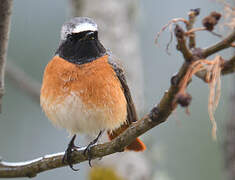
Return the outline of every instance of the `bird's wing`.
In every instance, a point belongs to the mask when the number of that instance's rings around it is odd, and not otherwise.
[[[130,126],[132,122],[136,122],[138,119],[136,111],[135,106],[132,99],[129,87],[128,87],[124,72],[120,62],[115,58],[111,55],[109,55],[109,59],[108,61],[116,73],[117,76],[120,81],[127,103],[127,121],[118,128],[112,131],[108,131],[108,135],[110,139],[111,140],[118,136]],[[125,148],[126,150],[137,151],[144,151],[146,148],[145,144],[138,138],[137,138]]]
[[[133,100],[131,96],[130,90],[127,84],[127,83],[123,69],[120,62],[115,58],[111,55],[109,55],[109,63],[113,68],[116,73],[117,76],[122,86],[122,89],[124,93],[127,103],[127,123],[130,124],[133,122],[135,122],[139,119],[138,118],[135,107]]]

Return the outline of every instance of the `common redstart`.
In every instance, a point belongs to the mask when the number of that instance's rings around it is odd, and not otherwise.
[[[96,143],[104,131],[106,130],[111,141],[131,125],[130,124],[138,120],[135,107],[125,77],[124,72],[119,63],[102,45],[98,38],[98,29],[97,25],[92,19],[85,17],[75,17],[62,26],[60,45],[51,61],[46,66],[44,73],[40,99],[41,105],[45,113],[52,123],[56,126],[64,128],[73,136],[66,151],[64,158],[72,169],[75,170],[72,165],[71,160],[71,154],[76,148],[74,142],[77,133],[92,134],[98,135],[86,148],[85,152],[89,153],[88,154],[90,164],[90,147]],[[140,151],[144,151],[146,147],[142,141],[137,138],[131,144],[126,147],[127,150]]]

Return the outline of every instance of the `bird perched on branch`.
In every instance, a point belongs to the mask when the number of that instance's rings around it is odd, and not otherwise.
[[[97,25],[92,19],[85,17],[75,17],[62,26],[60,44],[55,55],[46,67],[44,73],[40,99],[41,105],[46,115],[54,125],[64,128],[73,136],[67,148],[63,161],[67,161],[70,167],[74,170],[71,160],[71,154],[77,147],[73,144],[77,133],[99,135],[86,147],[85,154],[87,153],[89,160],[89,164],[92,157],[90,149],[98,140],[104,131],[107,131],[110,139],[113,139],[129,127],[131,123],[137,121],[137,115],[125,77],[123,70],[110,53],[109,54],[98,39],[98,30]],[[126,147],[127,150],[140,151],[145,150],[145,146],[142,141],[137,138],[131,144]]]

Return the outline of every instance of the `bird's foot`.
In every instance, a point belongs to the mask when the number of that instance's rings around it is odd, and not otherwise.
[[[88,158],[89,166],[92,167],[91,162],[92,158],[91,147],[95,145],[96,144],[92,144],[90,143],[86,148],[84,151],[84,156],[86,156],[87,154]]]
[[[86,153],[88,158],[89,164],[89,166],[92,167],[91,163],[92,157],[91,148],[95,145],[96,145],[97,142],[102,135],[104,131],[100,131],[100,132],[96,138],[91,142],[90,142],[84,151],[84,156],[86,156]]]
[[[76,135],[74,135],[69,144],[68,145],[68,146],[63,157],[62,161],[65,165],[67,163],[72,170],[77,171],[80,169],[76,169],[73,167],[72,160],[72,156],[71,156],[73,151],[76,151],[77,147],[78,149],[79,147],[74,145],[74,141],[76,137]]]

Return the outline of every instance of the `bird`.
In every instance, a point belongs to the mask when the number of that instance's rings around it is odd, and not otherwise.
[[[70,167],[74,170],[71,160],[71,153],[78,147],[74,143],[77,134],[97,135],[97,137],[89,143],[84,152],[88,154],[89,164],[91,166],[90,162],[92,157],[90,152],[90,148],[95,145],[104,132],[107,132],[109,139],[112,140],[128,128],[130,125],[138,120],[136,111],[127,82],[123,68],[120,62],[110,51],[105,49],[98,37],[98,26],[93,19],[86,17],[75,17],[64,23],[61,29],[60,42],[55,54],[45,67],[40,94],[40,103],[43,110],[50,121],[57,127],[66,129],[72,138],[68,145],[63,158],[63,163],[67,162]],[[146,148],[145,144],[137,137],[132,143],[125,148],[125,150],[136,151],[144,151]]]

